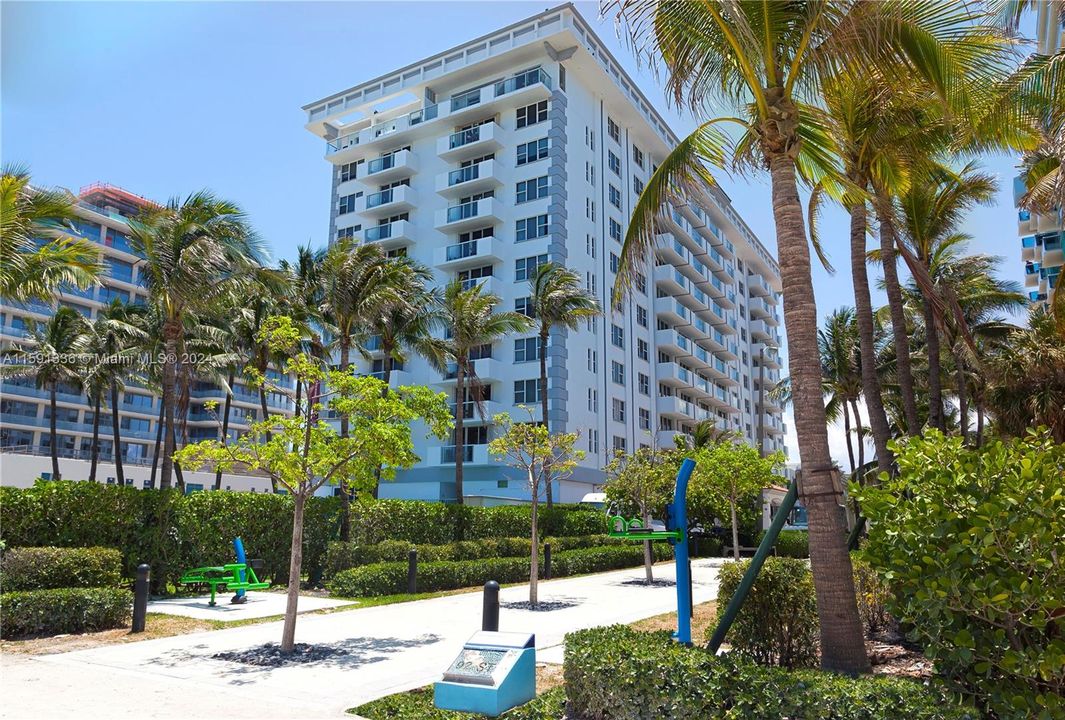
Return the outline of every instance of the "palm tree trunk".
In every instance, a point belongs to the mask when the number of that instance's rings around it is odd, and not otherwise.
[[[793,385],[793,403],[808,518],[811,563],[819,613],[822,666],[828,670],[856,674],[869,672],[870,666],[865,650],[862,626],[858,615],[852,567],[846,544],[846,531],[840,515],[832,478],[833,465],[829,448],[817,340],[817,314],[811,274],[809,249],[801,201],[797,190],[794,159],[785,151],[771,153],[769,157],[775,222],[783,291],[785,324],[789,349],[789,370]]]
[[[851,434],[850,412],[848,403],[845,399],[842,403],[844,416],[845,436],[846,437],[851,476],[853,477],[856,469],[855,462],[855,457]]]
[[[112,411],[113,456],[116,469],[116,480],[120,486],[124,486],[125,484],[121,439],[119,409],[118,404],[118,387],[116,382],[112,381],[110,390]]]
[[[867,231],[867,211],[864,200],[850,207],[851,223],[851,263],[861,361],[862,387],[872,432],[879,472],[889,472],[894,462],[893,455],[887,445],[890,438],[890,430],[882,398],[876,363],[875,332],[867,267],[866,235]]]
[[[977,423],[976,424],[976,434],[975,443],[977,448],[981,447],[983,442],[984,422],[984,411],[982,401],[978,400],[976,404]]]
[[[549,335],[549,328],[545,326],[541,328],[539,339],[540,390],[540,396],[543,425],[550,432],[548,417],[548,389],[547,366],[547,351]],[[546,490],[546,502],[549,509],[553,507],[553,493],[550,472],[545,472]]]
[[[464,429],[463,425],[464,415],[464,387],[465,383],[464,366],[464,359],[457,359],[456,366],[455,413],[455,474],[456,500],[459,505],[464,504],[463,487],[464,441]]]
[[[340,487],[341,509],[340,542],[349,542],[351,533],[350,509],[350,497],[348,489],[342,483]],[[340,372],[347,374],[350,366],[350,340],[347,335],[341,337],[340,350]],[[347,415],[342,415],[340,423],[341,429],[341,438],[349,438],[349,421]]]
[[[860,472],[865,465],[865,444],[864,429],[862,424],[862,420],[856,398],[852,398],[850,402],[852,406],[855,418],[858,454],[858,466]]]
[[[294,648],[294,637],[297,615],[302,566],[304,513],[306,498],[302,492],[295,494],[294,501],[292,537],[290,551],[290,565],[287,590],[286,604],[281,645],[281,653],[290,653]]]
[[[50,411],[51,411],[49,424],[50,438],[50,444],[52,467],[52,480],[61,480],[61,475],[58,462],[57,431],[57,394],[56,381],[50,382]]]
[[[393,366],[393,359],[392,354],[395,349],[390,344],[384,343],[383,346],[384,351],[383,366],[383,377],[384,387],[381,394],[386,398],[390,387],[390,382]],[[372,497],[378,500],[382,466],[380,464],[375,467],[374,474],[374,484],[372,490]]]
[[[235,367],[230,367],[227,378],[228,390],[224,403],[220,442],[225,447],[228,443],[228,431],[233,395],[232,390],[235,380]],[[214,490],[221,490],[222,480],[222,469],[216,469],[215,485]],[[301,385],[297,383],[297,389]]]
[[[93,402],[94,414],[91,448],[90,471],[88,480],[91,484],[96,481],[96,477],[99,454],[99,425],[101,402],[102,394],[97,391]]]
[[[157,429],[154,447],[152,469],[150,479],[150,485],[154,490],[155,486],[156,474],[159,463],[161,452],[164,424],[164,404],[160,398],[160,408],[157,421]]]
[[[908,334],[905,314],[895,252],[896,234],[890,208],[883,196],[878,196],[877,213],[880,226],[880,238],[881,258],[892,326],[892,332],[896,355],[896,371],[902,402],[907,434],[911,436],[920,434],[920,423],[915,394]]]
[[[181,331],[179,322],[168,320],[164,325],[163,331],[164,339],[164,357],[162,379],[162,401],[164,412],[163,455],[161,463],[160,489],[170,489],[173,481],[173,454],[175,450],[175,423],[177,372],[176,360],[177,356],[177,341]]]
[[[533,471],[529,469],[529,484],[531,492],[531,546],[529,600],[531,607],[535,609],[538,605],[539,548],[538,533],[538,499],[539,489],[533,481]]]
[[[922,293],[922,307],[924,320],[928,371],[929,409],[929,424],[933,427],[945,432],[945,421],[943,412],[941,374],[941,357],[940,340],[936,325],[934,311],[930,300]]]
[[[954,342],[953,350],[955,365],[956,391],[959,407],[959,434],[964,443],[968,443],[969,421],[969,401],[968,397],[964,355],[959,342]]]

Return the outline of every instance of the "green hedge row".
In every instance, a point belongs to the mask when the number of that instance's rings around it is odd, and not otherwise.
[[[336,541],[329,543],[325,564],[325,578],[330,579],[340,572],[355,567],[386,562],[407,562],[410,549],[417,549],[419,562],[470,560],[489,558],[530,556],[531,542],[528,538],[491,538],[455,542],[441,545],[415,544],[400,540],[392,540],[370,545],[361,545]],[[542,542],[551,544],[553,553],[616,544],[632,544],[628,541],[603,535],[589,535],[572,537],[546,537]]]
[[[574,632],[566,636],[564,670],[570,715],[585,720],[650,720],[660,718],[703,720],[879,720],[896,717],[911,720],[975,720],[978,716],[973,709],[952,704],[941,693],[916,681],[873,676],[854,679],[815,670],[788,670],[776,667],[763,667],[729,654],[716,657],[704,649],[686,647],[670,640],[668,632],[641,633],[623,625]]]
[[[431,592],[481,586],[491,579],[501,583],[515,583],[529,580],[530,562],[528,557],[503,557],[455,561],[419,562],[417,569],[417,592]],[[406,593],[408,562],[386,562],[369,565],[364,565],[339,572],[329,584],[331,594],[341,597],[364,597]],[[552,577],[561,577],[637,566],[643,563],[643,549],[641,545],[631,544],[627,546],[615,545],[565,551],[552,555]],[[664,543],[654,543],[656,561],[672,559],[672,548]],[[540,571],[542,577],[543,563],[541,558]]]
[[[427,687],[416,690],[390,695],[357,707],[348,711],[370,720],[473,720],[484,716],[474,716],[468,713],[435,708],[432,687]],[[499,716],[500,720],[559,720],[565,716],[565,691],[563,687],[556,687],[543,693],[527,703],[507,711]]]
[[[40,546],[82,547],[107,546],[121,551],[123,576],[132,577],[138,564],[146,561],[152,566],[153,588],[158,590],[175,581],[189,567],[226,562],[233,557],[232,539],[241,536],[249,556],[264,560],[263,578],[278,583],[287,582],[291,536],[292,501],[290,496],[236,492],[204,492],[183,496],[175,491],[147,490],[74,481],[40,482],[27,490],[0,486],[0,546],[10,548]],[[383,500],[356,503],[352,510],[352,540],[359,546],[391,540],[422,544],[445,544],[468,539],[521,537],[529,534],[531,508],[520,506],[484,508],[415,501]],[[324,570],[328,543],[339,538],[340,504],[337,498],[311,498],[306,507],[304,534],[304,570],[311,578],[319,578]],[[541,510],[539,526],[543,536],[573,536],[606,533],[605,515],[570,505]]]
[[[123,589],[102,587],[98,588],[66,588],[10,592],[0,595],[0,637],[9,638],[37,635],[53,635],[63,633],[80,633],[122,627],[129,623],[132,609],[132,592]]]
[[[782,530],[779,534],[773,549],[777,556],[802,559],[809,558],[809,535],[807,531],[801,530]],[[756,538],[755,545],[760,544],[765,535],[765,531],[761,531]]]
[[[122,557],[120,552],[114,549],[101,547],[75,548],[43,547],[23,547],[5,551],[0,559],[0,589],[5,592],[62,588],[116,587],[122,579]]]

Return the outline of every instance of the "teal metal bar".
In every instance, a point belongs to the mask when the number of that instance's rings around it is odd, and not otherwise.
[[[756,579],[759,572],[777,539],[796,501],[798,492],[796,480],[792,480],[777,513],[758,548],[740,584],[725,610],[709,642],[709,650],[713,653],[717,653]]]
[[[674,502],[667,510],[667,529],[679,533],[677,539],[671,541],[674,547],[678,609],[678,626],[675,638],[679,642],[691,645],[692,588],[691,583],[691,569],[689,558],[688,526],[686,508],[686,496],[688,483],[695,466],[695,461],[685,458],[682,463],[677,475]]]

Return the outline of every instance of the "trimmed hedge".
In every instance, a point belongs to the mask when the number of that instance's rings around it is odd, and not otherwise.
[[[474,560],[419,562],[417,576],[417,592],[431,592],[481,586],[490,579],[502,583],[515,583],[529,580],[530,562],[528,557],[501,557]],[[331,594],[341,597],[364,597],[406,593],[408,562],[385,562],[361,566],[339,572],[329,584]],[[609,546],[566,551],[552,555],[552,578],[638,566],[643,563],[643,547],[633,544],[629,546]],[[662,543],[655,543],[655,561],[672,558],[672,547]],[[543,572],[542,558],[539,571]]]
[[[427,687],[411,691],[390,695],[360,706],[350,711],[369,720],[471,720],[475,717],[469,713],[439,709],[434,706],[432,687]],[[527,703],[507,711],[498,717],[502,720],[558,720],[565,716],[565,691],[563,687],[557,687],[543,693]]]
[[[774,548],[775,556],[804,559],[809,558],[809,535],[807,531],[801,530],[782,530],[779,534]],[[759,545],[765,536],[765,531],[761,531],[757,536],[755,544]]]
[[[122,627],[129,623],[132,609],[132,592],[116,588],[62,588],[41,590],[10,592],[0,595],[0,637],[9,638],[36,635],[53,635],[63,633],[78,633]]]
[[[42,547],[24,547],[7,550],[0,559],[0,589],[4,592],[61,588],[108,587],[118,586],[122,577],[122,557],[120,552],[114,549],[101,547],[77,548]]]
[[[870,676],[854,679],[815,670],[795,671],[757,665],[731,654],[716,657],[704,649],[687,647],[672,641],[668,632],[640,633],[624,625],[573,632],[566,636],[564,670],[570,715],[588,720],[650,720],[660,718],[681,718],[695,720],[881,720],[895,717],[910,720],[974,720],[979,716],[969,707],[951,704],[938,690],[907,679]]]

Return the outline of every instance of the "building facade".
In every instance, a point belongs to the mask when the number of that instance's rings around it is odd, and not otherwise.
[[[1018,231],[1021,238],[1021,252],[1025,267],[1025,288],[1031,302],[1048,307],[1059,281],[1065,258],[1063,243],[1065,239],[1065,225],[1062,207],[1051,213],[1034,213],[1018,208]],[[1065,0],[1044,0],[1037,4],[1037,20],[1036,25],[1037,53],[1051,55],[1061,50],[1065,33]],[[1019,177],[1014,184],[1015,203],[1025,191],[1024,183]]]
[[[43,325],[59,306],[71,307],[91,322],[113,300],[142,305],[148,300],[139,260],[130,245],[128,220],[152,202],[114,185],[99,183],[80,189],[75,208],[78,217],[71,234],[97,245],[105,272],[99,284],[84,290],[72,286],[63,289],[49,302],[12,303],[0,297],[0,345],[26,341],[31,324]],[[36,387],[34,378],[5,378],[0,385],[0,484],[26,486],[39,476],[50,478],[50,426],[49,390]],[[121,452],[127,484],[148,487],[160,419],[161,397],[134,381],[129,381],[119,393]],[[58,453],[63,460],[61,471],[67,479],[85,479],[88,475],[93,425],[93,407],[81,388],[62,384],[57,393]],[[210,383],[196,382],[190,393],[188,421],[190,442],[219,438],[217,423],[203,405],[213,400],[220,408],[226,399],[224,390]],[[236,382],[229,427],[230,437],[239,437],[260,414],[258,389]],[[115,483],[114,448],[109,397],[103,405],[100,426],[100,480]],[[263,477],[226,474],[223,487],[236,490],[270,490],[270,482]],[[185,479],[190,490],[213,485],[214,474],[198,473]],[[288,400],[282,395],[272,394],[267,403],[279,413],[289,410]]]
[[[431,268],[441,286],[457,278],[501,297],[501,309],[526,311],[531,277],[540,263],[555,262],[576,270],[603,307],[607,309],[630,213],[645,183],[678,139],[573,7],[566,4],[306,106],[308,130],[323,138],[332,174],[330,235],[378,243],[389,253],[404,254]],[[780,280],[776,263],[718,188],[709,188],[663,210],[654,262],[645,267],[622,310],[583,324],[579,332],[556,330],[550,337],[547,388],[541,390],[534,332],[483,348],[474,366],[487,394],[483,416],[473,402],[466,403],[465,501],[489,504],[529,497],[524,484],[487,455],[493,414],[503,411],[526,418],[517,405],[533,405],[533,420],[540,420],[539,392],[547,391],[551,430],[579,431],[585,458],[554,496],[569,503],[598,488],[612,454],[648,445],[670,446],[705,418],[755,444],[761,435],[766,451],[785,449],[781,407],[763,393],[780,380]],[[454,499],[454,443],[423,439],[417,433],[420,463],[380,489],[383,497]],[[392,375],[394,384],[428,384],[453,394],[455,378],[439,375],[419,357]],[[381,360],[370,360],[361,371],[379,371]]]

